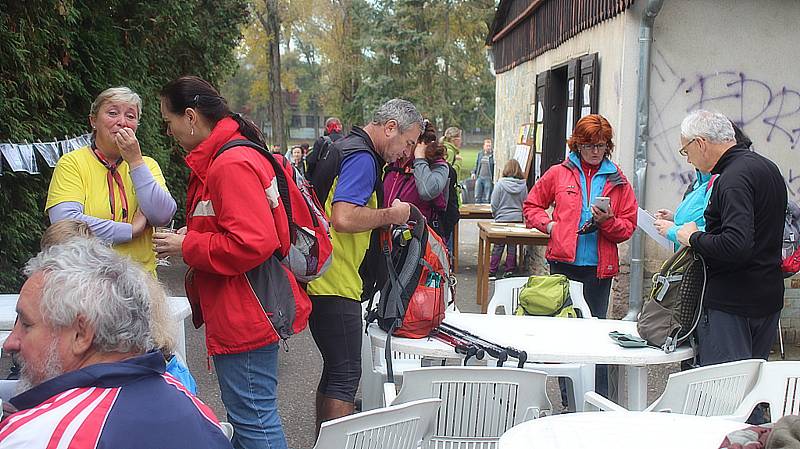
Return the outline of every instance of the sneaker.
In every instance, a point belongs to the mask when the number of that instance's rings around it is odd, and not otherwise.
[[[491,272],[490,270],[488,279],[491,281],[493,281],[497,279],[497,272]]]
[[[503,274],[503,278],[509,278],[515,276],[515,275],[514,271],[508,271]]]

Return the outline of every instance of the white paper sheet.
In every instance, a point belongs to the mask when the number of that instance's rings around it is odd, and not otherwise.
[[[658,233],[658,232],[654,225],[655,218],[647,211],[641,208],[638,208],[638,214],[637,219],[638,227],[657,243],[667,249],[674,250],[674,244],[670,240]]]

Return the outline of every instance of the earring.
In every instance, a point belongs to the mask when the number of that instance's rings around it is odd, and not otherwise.
[[[192,135],[193,137],[194,131],[193,126],[190,130],[190,135]]]

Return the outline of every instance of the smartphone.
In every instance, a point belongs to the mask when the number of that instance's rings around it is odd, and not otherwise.
[[[607,197],[597,196],[599,197],[595,197],[591,204],[602,210],[606,213],[609,209],[610,205],[610,199],[611,198]]]

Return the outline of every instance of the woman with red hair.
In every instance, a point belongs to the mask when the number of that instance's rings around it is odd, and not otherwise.
[[[523,214],[527,226],[551,234],[545,256],[549,263],[551,274],[564,274],[567,278],[583,283],[583,293],[594,317],[606,318],[612,278],[619,272],[618,244],[630,238],[636,228],[638,204],[630,184],[620,169],[610,158],[613,148],[613,130],[606,118],[592,113],[580,119],[567,143],[570,149],[568,157],[560,164],[550,167],[532,188],[523,206]],[[607,396],[607,369],[597,368],[596,392]],[[593,204],[596,197],[607,197],[611,200],[605,210]],[[552,206],[552,217],[547,211]]]

